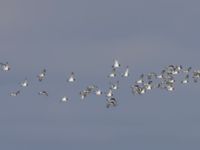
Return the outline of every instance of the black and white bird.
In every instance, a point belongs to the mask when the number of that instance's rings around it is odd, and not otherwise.
[[[81,100],[85,99],[88,95],[88,92],[84,90],[79,93],[80,97]]]
[[[114,68],[112,68],[112,70],[110,74],[109,73],[108,77],[113,78],[117,76],[116,69]]]
[[[17,90],[17,91],[9,93],[11,94],[9,95],[14,97],[20,94],[20,90]]]
[[[144,79],[145,75],[143,74],[141,74],[140,77],[141,78],[136,81],[137,84],[141,84],[144,83]]]
[[[113,92],[112,89],[110,89],[105,93],[106,95],[106,97],[112,97],[113,96]]]
[[[109,98],[105,101],[107,101],[106,107],[108,108],[112,107],[116,107],[117,105],[117,101],[114,97],[110,97],[112,98]]]
[[[20,86],[23,87],[28,87],[29,84],[28,83],[27,77],[25,80],[20,83]]]
[[[197,83],[200,78],[200,70],[195,70],[194,72],[193,70],[193,74],[192,77],[194,81],[194,83]]]
[[[152,83],[154,82],[150,81],[148,83],[144,83],[144,88],[147,90],[152,90],[153,86]]]
[[[129,66],[127,66],[125,71],[122,75],[122,77],[128,77],[129,75]]]
[[[42,82],[40,81],[43,81],[46,75],[46,69],[44,69],[37,75],[38,81]]]
[[[114,65],[113,63],[112,68],[119,68],[121,66],[117,59],[114,59]]]
[[[11,67],[8,63],[8,62],[4,63],[0,63],[1,69],[6,72],[10,70],[11,68]]]
[[[175,90],[175,86],[174,88],[173,84],[168,84],[170,85],[166,85],[165,87],[167,91],[171,91],[170,92]]]
[[[110,89],[114,90],[118,90],[119,88],[119,81],[115,82],[117,83],[111,83],[110,81]]]
[[[86,90],[88,94],[90,94],[95,91],[96,87],[95,85],[89,85],[88,87],[87,85],[85,92]]]
[[[95,92],[97,91],[95,91],[97,87],[94,85],[88,85],[86,88],[79,93],[81,100],[85,99],[87,96]]]
[[[188,74],[192,69],[192,67],[189,67],[185,69],[181,69],[184,71],[182,72]]]
[[[37,94],[39,95],[48,96],[49,95],[47,91],[41,91]]]
[[[102,95],[103,93],[97,86],[95,90],[95,95],[98,96]]]
[[[161,73],[156,75],[156,78],[159,79],[163,79],[166,72],[166,70],[162,70]]]
[[[146,93],[146,89],[147,88],[143,87],[140,86],[136,84],[132,86],[131,87],[133,96],[134,95],[138,94],[141,95],[142,95]]]
[[[65,96],[64,95],[61,99],[61,102],[68,102],[69,98]]]
[[[66,80],[71,83],[72,83],[76,81],[75,75],[74,72],[71,72],[71,73],[68,79]]]
[[[181,82],[182,84],[186,84],[189,83],[189,74],[187,74],[183,80]]]

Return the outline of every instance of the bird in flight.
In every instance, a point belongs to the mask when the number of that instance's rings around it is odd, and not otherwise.
[[[10,70],[11,68],[11,67],[8,63],[8,62],[4,63],[0,63],[1,69],[6,72]]]
[[[40,81],[43,81],[46,75],[46,69],[44,69],[37,75],[38,81],[42,82]]]
[[[67,80],[68,82],[72,83],[76,81],[74,72],[71,72],[71,73],[68,79]]]
[[[39,95],[48,96],[49,95],[47,91],[41,91],[37,94]]]
[[[17,91],[9,93],[11,94],[9,95],[14,97],[20,94],[20,90],[17,90]]]
[[[61,98],[61,102],[66,102],[64,103],[68,102],[69,98],[65,96]]]
[[[108,97],[106,107],[108,108],[112,107],[116,107],[117,105],[117,100],[113,97],[109,98]]]
[[[122,77],[128,77],[129,75],[129,66],[127,66],[125,71],[126,72],[122,73]]]
[[[113,63],[112,68],[119,68],[121,66],[117,59],[114,59],[114,65]]]
[[[28,83],[27,77],[25,80],[20,83],[20,86],[23,87],[28,87],[29,84]]]

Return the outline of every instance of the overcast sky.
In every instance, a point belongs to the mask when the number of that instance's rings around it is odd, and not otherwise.
[[[0,62],[8,61],[13,69],[8,73],[0,72],[0,149],[32,150],[79,149],[86,150],[93,149],[97,150],[108,149],[119,150],[123,149],[152,150],[186,150],[190,149],[199,150],[200,133],[199,84],[190,84],[186,86],[178,85],[173,93],[156,90],[141,97],[131,95],[129,86],[143,72],[159,71],[168,64],[179,64],[200,68],[198,61],[200,54],[199,46],[200,24],[200,2],[193,0],[189,1],[184,0],[79,0],[0,0]],[[119,101],[119,106],[112,109],[105,109],[105,98],[92,96],[81,102],[77,93],[87,85],[93,83],[97,84],[103,88],[107,88],[107,81],[106,77],[110,70],[114,58],[118,59],[124,68],[128,64],[131,70],[131,77],[127,80],[123,80],[120,91],[116,96]],[[9,92],[18,89],[18,83],[27,76],[31,83],[29,88],[24,90],[17,98],[7,96]],[[66,79],[71,71],[75,72],[78,79],[76,84],[72,86],[66,84]],[[36,76],[43,68],[47,68],[47,79],[42,83],[37,83]],[[68,104],[59,104],[59,98],[64,95],[69,95],[71,98]],[[45,88],[51,93],[48,98],[38,96],[37,92]]]

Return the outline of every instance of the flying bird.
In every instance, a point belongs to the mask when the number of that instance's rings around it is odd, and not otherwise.
[[[4,63],[0,63],[1,69],[6,72],[10,70],[11,68],[11,67],[8,63],[8,62]]]
[[[121,66],[117,59],[114,59],[114,65],[113,63],[112,68],[119,68]]]
[[[68,79],[67,80],[68,82],[72,83],[76,81],[74,72],[71,72],[71,73]]]
[[[41,91],[38,93],[39,95],[48,96],[48,92],[46,91]]]
[[[122,75],[122,77],[128,77],[129,75],[129,66],[127,66],[125,71]]]
[[[187,74],[183,80],[181,82],[182,84],[186,84],[189,83],[189,74]]]
[[[98,96],[102,95],[103,93],[100,89],[96,89],[98,90],[95,90],[95,94]]]
[[[70,99],[69,98],[65,96],[61,98],[61,102],[66,102]]]
[[[111,83],[110,81],[110,89],[114,90],[118,90],[119,88],[119,81],[115,82],[117,83]]]
[[[112,68],[112,70],[108,77],[113,78],[117,76],[116,69],[114,68]]]
[[[42,82],[40,81],[43,81],[46,75],[46,69],[44,69],[37,75],[38,81]]]
[[[113,92],[112,89],[110,89],[105,93],[106,95],[106,97],[112,97],[113,96]]]
[[[109,98],[105,101],[107,101],[106,107],[108,108],[117,106],[117,100],[115,98],[111,97],[112,98]]]
[[[20,86],[23,87],[28,87],[29,83],[28,85],[28,80],[26,79],[20,83]]]
[[[10,96],[14,97],[20,94],[20,90],[19,90],[15,92],[11,92],[10,95]]]
[[[81,100],[85,99],[87,97],[88,93],[88,92],[84,90],[85,91],[82,91],[79,93]]]

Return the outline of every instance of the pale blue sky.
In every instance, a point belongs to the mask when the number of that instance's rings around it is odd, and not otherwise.
[[[0,62],[8,61],[12,66],[11,73],[0,72],[0,145],[0,149],[9,150],[13,149],[20,150],[42,150],[67,149],[72,150],[79,149],[86,150],[93,149],[97,150],[108,149],[119,150],[123,149],[152,150],[186,150],[190,149],[199,150],[200,133],[199,84],[190,84],[186,86],[178,86],[175,92],[171,93],[157,90],[140,97],[132,95],[129,88],[131,84],[141,72],[159,71],[168,64],[179,64],[200,68],[198,62],[200,54],[199,48],[200,2],[196,1],[175,0],[85,0],[0,0]],[[122,82],[120,92],[117,96],[119,100],[119,106],[113,109],[105,109],[104,97],[98,98],[92,96],[84,101],[79,100],[77,93],[89,84],[95,83],[106,89],[107,82],[106,77],[109,72],[114,58],[119,59],[123,66],[129,65],[131,69],[131,75],[129,79]],[[23,91],[19,97],[14,98],[8,96],[8,92],[17,89],[18,85],[16,85],[27,76],[31,82],[30,88]],[[48,79],[41,84],[36,81],[36,76],[44,66],[48,69]],[[72,70],[77,74],[78,83],[71,87],[65,81],[67,76]],[[72,96],[69,104],[63,105],[58,103],[60,96],[65,94]],[[50,93],[49,99],[38,97],[37,92],[42,89],[48,89]]]

